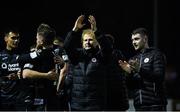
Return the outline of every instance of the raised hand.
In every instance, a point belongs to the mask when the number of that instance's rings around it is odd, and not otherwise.
[[[97,30],[96,21],[94,17],[95,16],[89,15],[88,21],[90,22],[91,28],[94,32]]]
[[[78,17],[73,28],[73,31],[77,31],[82,28],[85,24],[84,25],[83,21],[85,17],[86,16],[82,15]]]

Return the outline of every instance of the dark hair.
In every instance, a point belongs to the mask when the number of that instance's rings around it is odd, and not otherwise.
[[[56,37],[56,33],[54,29],[49,26],[49,25],[43,23],[41,24],[40,24],[37,30],[37,33],[45,38],[45,43],[48,45],[52,44],[55,37]]]
[[[148,35],[147,29],[143,28],[138,28],[134,30],[133,29],[132,35],[134,35],[138,33],[144,36],[146,35],[147,37]]]
[[[112,44],[116,43],[115,42],[115,39],[113,35],[109,34],[105,34],[105,38],[106,36],[111,43]]]
[[[16,34],[19,34],[19,31],[17,27],[9,27],[5,29],[4,32],[4,36],[3,34],[4,37],[9,35],[10,32],[12,32]]]

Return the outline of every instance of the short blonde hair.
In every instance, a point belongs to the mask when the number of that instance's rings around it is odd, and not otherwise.
[[[94,31],[91,29],[85,29],[84,31],[83,29],[81,41],[82,40],[83,42],[83,38],[85,34],[88,34],[92,36],[94,40],[95,39],[96,40]]]

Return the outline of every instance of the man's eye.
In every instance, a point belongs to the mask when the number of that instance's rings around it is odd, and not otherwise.
[[[19,37],[14,36],[10,38],[14,40],[19,39]]]

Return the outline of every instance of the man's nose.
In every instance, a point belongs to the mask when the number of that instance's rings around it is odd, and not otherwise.
[[[87,40],[88,45],[90,42],[90,40]]]

